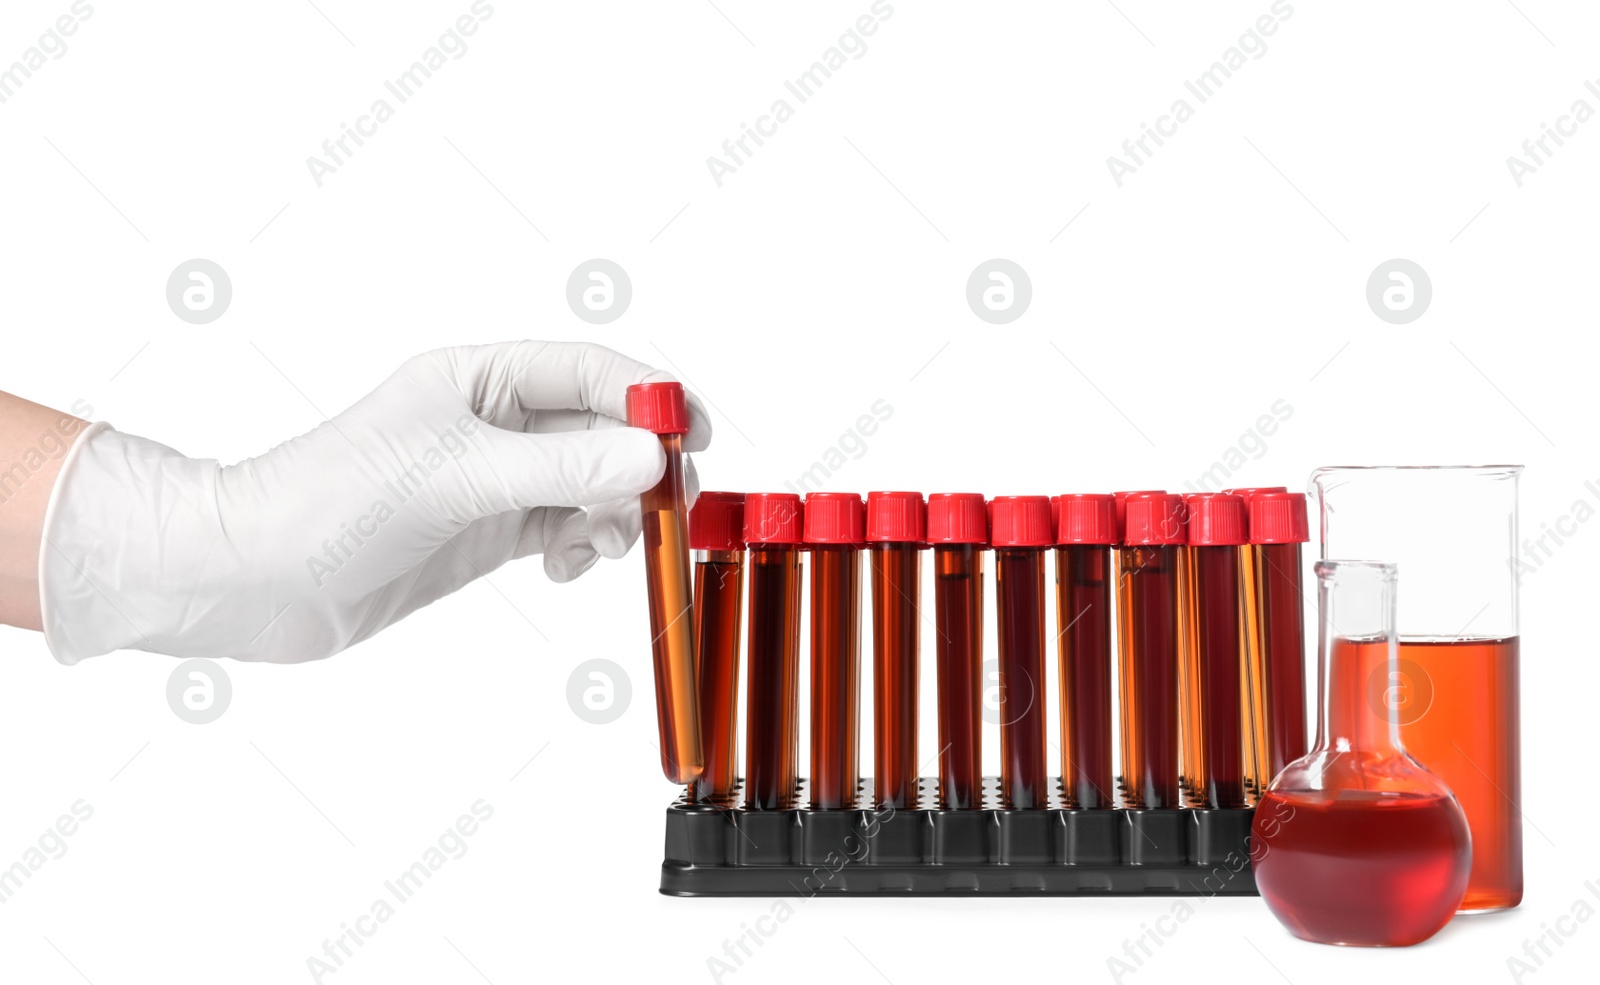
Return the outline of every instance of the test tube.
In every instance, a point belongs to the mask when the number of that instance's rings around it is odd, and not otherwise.
[[[1114,496],[1099,494],[1069,494],[1054,498],[1058,508],[1055,539],[1061,746],[1063,796],[1069,808],[1088,809],[1114,807],[1111,632],[1113,583],[1112,553],[1117,534]]]
[[[1049,498],[1043,496],[1003,496],[990,502],[990,538],[995,554],[1000,685],[1001,793],[1003,804],[1010,809],[1031,809],[1048,807],[1046,752],[1044,589],[1045,550],[1054,542]]]
[[[982,772],[981,739],[984,588],[984,554],[987,541],[987,507],[983,495],[974,493],[930,493],[927,503],[927,541],[932,545],[935,574],[935,610],[938,707],[940,806],[945,809],[976,809],[982,807]]]
[[[1262,789],[1283,767],[1307,753],[1307,739],[1304,629],[1302,587],[1302,544],[1309,541],[1306,495],[1275,491],[1258,493],[1247,500],[1250,516],[1250,555],[1254,564],[1252,589],[1258,621],[1257,637],[1265,681],[1260,689],[1265,698],[1263,769],[1258,775]]]
[[[1112,553],[1112,565],[1116,588],[1115,597],[1117,652],[1117,680],[1121,682],[1129,679],[1132,673],[1130,664],[1131,648],[1124,642],[1131,639],[1133,632],[1125,592],[1127,580],[1124,565],[1123,537],[1126,529],[1126,503],[1129,497],[1164,494],[1164,490],[1134,490],[1113,492],[1118,538]],[[1117,713],[1119,722],[1130,721],[1132,713],[1128,705],[1130,695],[1120,683],[1117,689]],[[1130,736],[1120,732],[1120,764],[1126,764],[1129,760]],[[1126,778],[1118,774],[1118,786],[1126,798]]]
[[[691,787],[693,800],[725,804],[734,794],[737,777],[737,721],[741,624],[745,557],[743,534],[744,494],[735,493],[702,491],[689,516],[689,542],[695,554],[694,579],[694,633],[699,691],[704,768]]]
[[[1197,733],[1189,737],[1203,748],[1202,772],[1192,777],[1188,793],[1190,806],[1210,808],[1245,808],[1246,798],[1241,704],[1243,659],[1240,546],[1248,541],[1246,505],[1242,496],[1222,493],[1199,493],[1187,497],[1187,540],[1191,574],[1188,586],[1188,611],[1193,614],[1191,645],[1194,653],[1190,682],[1201,709]]]
[[[1179,806],[1178,723],[1178,612],[1177,574],[1184,538],[1181,496],[1166,494],[1130,494],[1125,501],[1123,543],[1118,549],[1120,565],[1119,620],[1123,632],[1120,638],[1119,679],[1121,693],[1122,775],[1124,806],[1132,808],[1175,808]]]
[[[746,496],[744,538],[748,545],[749,616],[745,804],[748,809],[788,809],[794,806],[797,779],[799,611],[801,602],[803,509],[799,496],[786,493],[754,493]]]
[[[917,806],[919,764],[917,760],[920,552],[925,545],[926,509],[922,494],[914,492],[868,492],[865,536],[870,547],[874,666],[874,737],[875,807],[903,809]]]
[[[689,416],[683,387],[677,381],[630,385],[625,393],[626,423],[658,434],[667,460],[663,476],[655,487],[640,495],[661,761],[664,774],[672,783],[687,784],[701,772],[703,761],[695,670],[686,495],[682,442],[689,428]]]
[[[1271,767],[1268,715],[1268,680],[1265,651],[1262,641],[1260,582],[1256,554],[1251,545],[1240,547],[1244,629],[1241,690],[1241,713],[1245,755],[1245,779],[1247,795],[1253,802],[1264,790],[1277,771]],[[1253,515],[1252,502],[1257,495],[1265,493],[1288,493],[1284,486],[1228,488],[1221,491],[1241,496],[1245,499],[1247,516]]]
[[[864,538],[864,507],[861,497],[853,493],[810,493],[805,500],[803,531],[811,566],[810,627],[811,687],[810,748],[810,804],[815,809],[838,809],[854,807],[859,783],[858,736],[859,713],[861,548]]]

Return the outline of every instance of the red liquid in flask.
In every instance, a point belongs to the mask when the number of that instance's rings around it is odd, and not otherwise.
[[[1395,665],[1394,601],[1395,565],[1377,562],[1324,561],[1317,564],[1321,618],[1321,698],[1317,746],[1277,775],[1258,804],[1252,826],[1251,851],[1255,881],[1270,910],[1293,934],[1314,942],[1368,946],[1407,946],[1428,939],[1450,920],[1465,894],[1474,851],[1466,815],[1444,782],[1417,763],[1400,745],[1397,709],[1381,691]],[[1371,685],[1373,670],[1379,672],[1377,695]]]
[[[1252,854],[1262,853],[1254,868],[1258,889],[1274,900],[1274,914],[1297,936],[1322,943],[1345,943],[1372,946],[1406,946],[1429,938],[1451,920],[1456,904],[1439,900],[1460,899],[1470,866],[1470,852],[1459,851],[1470,839],[1461,810],[1449,795],[1345,790],[1330,792],[1267,793],[1258,805]]]

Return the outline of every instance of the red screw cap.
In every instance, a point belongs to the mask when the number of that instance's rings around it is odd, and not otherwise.
[[[1303,493],[1271,492],[1258,494],[1249,500],[1249,542],[1253,544],[1275,544],[1304,543],[1309,541],[1309,526],[1306,497]]]
[[[1107,494],[1066,494],[1053,498],[1059,517],[1055,526],[1056,532],[1055,542],[1059,544],[1077,544],[1108,545],[1116,543],[1118,536],[1115,496]]]
[[[920,492],[868,492],[866,509],[866,540],[870,542],[924,542],[926,535],[926,505]]]
[[[745,495],[739,493],[702,491],[689,513],[689,547],[693,550],[709,550],[713,551],[742,550],[745,546],[743,535]]]
[[[997,548],[1047,546],[1054,542],[1049,497],[1041,496],[997,496],[989,503],[990,537],[992,545]]]
[[[1181,496],[1163,493],[1129,493],[1124,504],[1125,515],[1122,543],[1132,546],[1143,546],[1185,543],[1184,504]]]
[[[1165,490],[1137,490],[1133,491],[1121,491],[1113,493],[1115,505],[1118,536],[1118,543],[1124,542],[1122,537],[1125,526],[1126,502],[1129,497],[1158,494],[1164,494]]]
[[[934,493],[927,496],[927,542],[938,544],[987,544],[987,503],[980,493]]]
[[[864,505],[860,496],[853,493],[821,492],[807,495],[804,502],[803,530],[804,542],[812,544],[861,544],[864,539]]]
[[[1198,493],[1186,497],[1188,543],[1193,546],[1217,546],[1245,544],[1248,540],[1246,501],[1243,496],[1226,493]]]
[[[795,545],[803,542],[803,506],[799,495],[787,493],[751,493],[746,496],[744,510],[744,539],[749,544],[784,544]]]
[[[625,395],[627,424],[661,434],[686,434],[689,429],[689,415],[684,390],[679,382],[660,382],[633,385],[628,387]]]

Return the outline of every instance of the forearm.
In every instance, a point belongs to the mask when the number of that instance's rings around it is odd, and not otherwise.
[[[63,460],[87,421],[0,391],[0,623],[36,630],[42,628],[38,582],[39,556],[46,509]]]

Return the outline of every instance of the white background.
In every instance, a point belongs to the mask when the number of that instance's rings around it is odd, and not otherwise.
[[[304,164],[469,8],[469,1],[288,3],[98,3],[67,46],[0,106],[0,387],[60,408],[84,399],[96,417],[194,454],[234,462],[310,428],[376,386],[405,356],[437,346],[528,337],[595,339],[678,373],[712,403],[717,438],[698,463],[706,488],[775,489],[804,471],[880,398],[894,414],[835,477],[836,488],[973,489],[993,494],[1180,487],[1209,468],[1281,397],[1294,413],[1234,482],[1300,486],[1313,466],[1349,463],[1525,462],[1524,533],[1600,499],[1591,458],[1596,194],[1600,120],[1587,122],[1519,189],[1505,162],[1580,97],[1600,74],[1600,14],[1553,1],[1294,5],[1277,34],[1119,189],[1105,165],[1267,10],[1270,3],[897,4],[875,36],[720,188],[705,165],[869,8],[869,0],[770,5],[741,0],[530,6],[499,0],[461,58],[449,62],[320,188]],[[770,900],[673,900],[656,895],[667,787],[658,773],[638,554],[556,587],[535,562],[512,565],[331,661],[291,667],[228,664],[234,703],[214,725],[180,722],[163,696],[171,658],[125,652],[64,669],[29,632],[0,635],[0,866],[11,864],[80,797],[95,814],[0,910],[4,979],[19,982],[292,982],[312,980],[306,964],[480,797],[494,817],[328,981],[710,980],[705,960],[771,908]],[[1456,921],[1426,946],[1401,952],[1331,949],[1293,940],[1255,899],[1207,901],[1130,980],[1204,977],[1312,983],[1375,975],[1511,979],[1505,960],[1599,885],[1588,717],[1597,685],[1591,529],[1582,525],[1525,584],[1523,670],[1527,901],[1514,913]],[[1111,979],[1106,960],[1175,905],[1167,900],[807,901],[729,980],[923,982],[982,976]],[[231,309],[206,327],[178,321],[163,299],[167,274],[192,256],[220,262],[234,282]],[[965,307],[965,279],[988,257],[1009,257],[1031,273],[1034,301],[1020,321],[993,327]],[[566,706],[567,675],[595,655],[629,668],[634,705],[611,726],[585,725]],[[1380,322],[1364,301],[1368,273],[1392,256],[1413,259],[1432,275],[1432,306],[1409,326]],[[610,326],[585,325],[565,304],[568,273],[598,255],[632,274],[633,306]],[[68,0],[9,0],[0,11],[0,67],[68,11]],[[1600,921],[1582,923],[1531,981],[1577,980],[1593,972]]]

